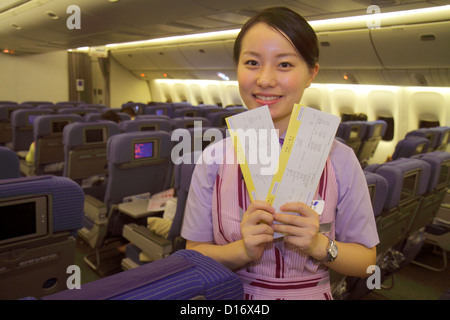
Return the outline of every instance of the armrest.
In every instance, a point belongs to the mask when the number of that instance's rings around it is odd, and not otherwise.
[[[84,208],[85,214],[90,220],[95,222],[96,223],[103,223],[107,222],[107,208],[106,204],[99,200],[89,195],[85,195],[85,204]]]
[[[89,219],[94,222],[92,229],[89,229],[84,227],[78,231],[78,236],[86,242],[93,248],[97,248],[102,244],[104,239],[106,235],[108,223],[108,216],[106,204],[95,198],[89,195],[86,195],[84,208],[85,216]]]
[[[134,224],[126,224],[123,229],[123,236],[142,250],[150,258],[154,260],[158,260],[163,258],[169,255],[173,250],[172,246],[172,242],[164,238],[153,233],[145,226]]]

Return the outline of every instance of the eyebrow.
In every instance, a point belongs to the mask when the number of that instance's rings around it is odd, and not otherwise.
[[[291,56],[298,57],[298,54],[296,53],[281,53],[276,55],[277,58],[282,58]],[[242,53],[242,55],[247,54],[247,55],[251,55],[259,57],[261,55],[257,52],[253,51],[246,51]]]

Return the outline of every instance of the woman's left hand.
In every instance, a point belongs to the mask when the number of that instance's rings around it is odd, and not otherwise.
[[[284,212],[292,212],[290,213],[274,213],[274,222],[279,222],[280,224],[273,223],[274,231],[285,234],[284,241],[285,241],[298,247],[300,251],[313,257],[319,260],[326,254],[326,247],[327,243],[322,241],[323,240],[319,232],[319,214],[304,203],[298,202],[291,203],[287,203],[281,206],[280,210]],[[292,214],[292,213],[297,213],[300,215]]]

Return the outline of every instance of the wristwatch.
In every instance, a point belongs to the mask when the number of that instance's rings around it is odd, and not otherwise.
[[[328,238],[329,240],[327,248],[327,255],[325,259],[321,261],[316,261],[318,260],[313,259],[314,263],[320,263],[320,264],[333,262],[337,257],[338,253],[338,248],[336,244],[333,239]]]

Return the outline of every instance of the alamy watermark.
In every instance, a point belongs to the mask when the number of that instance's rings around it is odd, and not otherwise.
[[[173,131],[171,137],[171,141],[180,141],[172,148],[171,155],[173,164],[190,163],[191,159],[182,155],[204,150],[204,143],[222,140],[225,145],[219,143],[217,146],[206,149],[196,163],[217,164],[240,164],[257,165],[261,175],[274,175],[278,170],[278,162],[280,154],[280,146],[277,129],[246,129],[248,130],[239,129],[232,131],[226,130],[225,135],[233,138],[224,140],[224,131],[217,128],[209,128],[204,131],[203,130],[201,121],[194,121],[194,128],[193,133],[187,129],[180,128]],[[236,157],[228,157],[221,151],[228,150],[237,143],[242,152]]]
[[[81,10],[79,6],[75,5],[71,5],[67,7],[66,12],[66,13],[71,14],[68,18],[67,17],[66,24],[67,28],[71,30],[76,29],[81,29]]]

